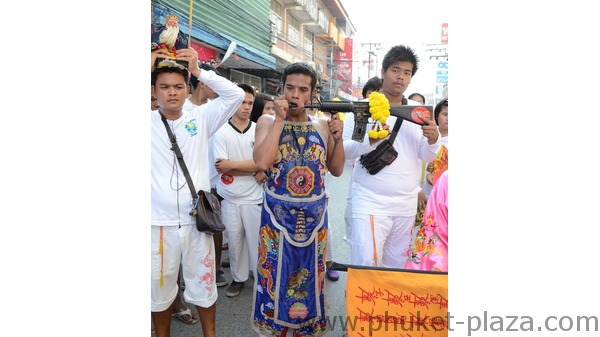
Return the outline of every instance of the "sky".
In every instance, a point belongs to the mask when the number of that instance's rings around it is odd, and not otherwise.
[[[433,44],[441,42],[441,29],[442,23],[448,23],[448,1],[419,1],[377,0],[369,2],[353,0],[340,0],[346,10],[356,30],[354,37],[354,53],[353,58],[360,61],[354,63],[353,76],[356,81],[360,75],[360,82],[364,84],[369,77],[380,76],[381,64],[384,55],[393,45],[404,44],[414,48],[420,58],[419,69],[413,78],[407,92],[434,93],[436,88],[437,61],[429,59],[423,48],[423,44]],[[368,72],[367,68],[362,66],[362,61],[368,61],[369,43],[381,43],[381,49],[375,58],[376,68]],[[370,49],[374,50],[376,46],[372,45]]]

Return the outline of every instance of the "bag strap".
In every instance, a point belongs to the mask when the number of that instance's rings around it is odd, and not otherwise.
[[[390,143],[394,144],[393,143],[402,124],[404,120],[401,118],[397,118],[394,126],[390,137],[389,138]]]
[[[159,113],[167,131],[172,146],[171,150],[174,151],[184,174],[188,185],[190,189],[192,197],[194,201],[193,204],[197,204],[196,203],[198,197],[188,170],[183,159],[183,156],[177,142],[176,138],[168,124],[166,119],[162,112],[159,109]]]
[[[390,143],[393,144],[393,143],[402,124],[404,120],[405,119],[399,118],[397,118],[390,137],[389,138]],[[402,101],[402,105],[407,105],[408,101],[407,101],[406,97],[403,96]]]

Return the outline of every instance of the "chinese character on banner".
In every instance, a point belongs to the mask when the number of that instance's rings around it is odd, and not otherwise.
[[[407,270],[394,270],[370,269],[364,267],[354,268],[349,266],[346,291],[346,313],[348,318],[347,327],[348,337],[363,337],[368,336],[377,337],[400,336],[438,337],[448,337],[448,272],[426,272]]]
[[[448,23],[442,23],[441,36],[441,43],[448,43]]]
[[[345,47],[343,52],[336,52],[334,56],[336,65],[334,79],[340,82],[338,89],[347,94],[352,94],[351,83],[352,85],[352,74],[353,42],[353,38],[346,38],[344,42],[345,42]]]

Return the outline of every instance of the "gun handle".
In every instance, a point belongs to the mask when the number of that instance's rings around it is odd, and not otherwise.
[[[353,131],[352,136],[352,140],[359,142],[363,142],[366,133],[367,123],[357,122],[355,122]]]
[[[367,129],[367,124],[370,117],[370,113],[369,108],[367,102],[360,102],[364,104],[356,106],[354,113],[354,127],[352,136],[352,140],[359,142],[363,142]]]

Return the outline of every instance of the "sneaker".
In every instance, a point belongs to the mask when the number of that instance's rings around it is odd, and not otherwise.
[[[226,292],[226,296],[229,297],[234,297],[239,295],[244,285],[244,282],[236,282],[234,279],[227,289]]]
[[[224,273],[222,270],[218,270],[216,273],[216,283],[217,287],[223,287],[228,285],[229,283],[226,278],[225,279]]]
[[[223,259],[223,261],[221,263],[221,267],[225,268],[229,268],[230,266],[230,260],[228,256],[227,258]]]
[[[327,269],[326,274],[328,279],[332,281],[337,281],[339,278],[339,273],[336,271],[332,269]]]

